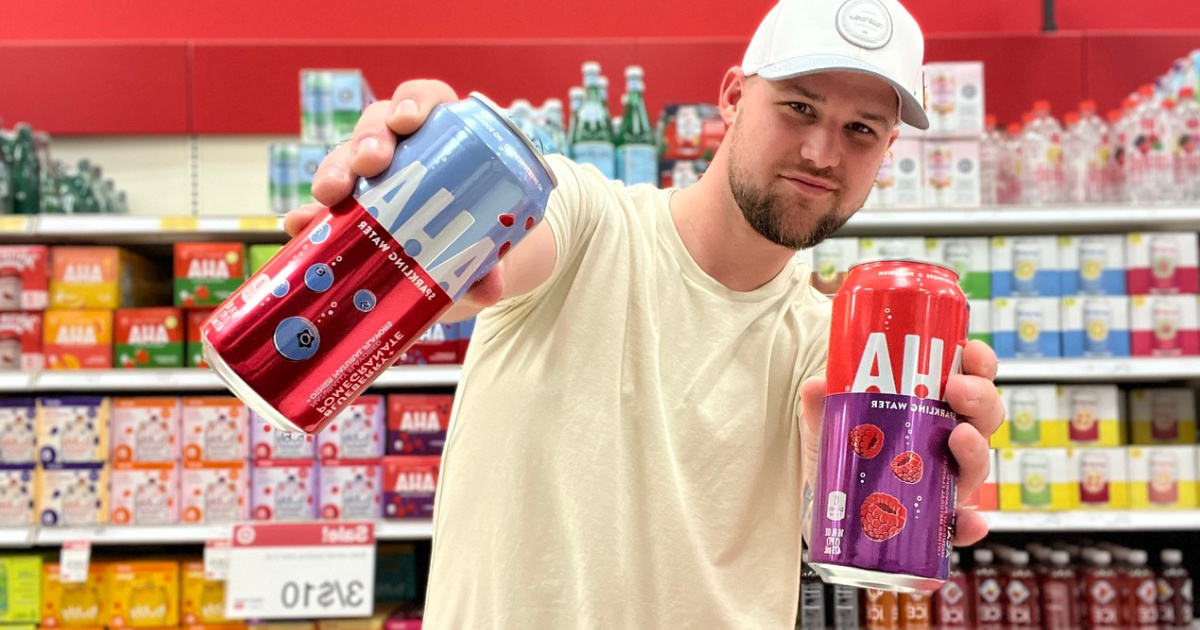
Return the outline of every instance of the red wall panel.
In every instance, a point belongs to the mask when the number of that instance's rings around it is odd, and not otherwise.
[[[18,121],[28,121],[37,128],[56,133],[118,134],[123,133],[178,133],[189,128],[189,62],[186,44],[0,44],[0,117],[6,120],[6,128]]]
[[[1142,84],[1151,83],[1167,70],[1176,59],[1192,49],[1200,46],[1200,33],[1187,33],[1093,34],[1086,38],[1084,52],[1084,88],[1091,98],[1096,99],[1102,111],[1118,107],[1124,98]]]

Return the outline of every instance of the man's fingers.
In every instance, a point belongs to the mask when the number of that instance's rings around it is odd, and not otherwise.
[[[424,123],[430,112],[436,105],[460,100],[454,90],[446,83],[434,80],[410,80],[397,87],[390,102],[390,110],[386,119],[387,126],[397,135],[404,136],[412,134]]]
[[[325,208],[322,204],[313,202],[306,204],[288,213],[284,219],[284,228],[288,235],[294,237],[306,228]]]
[[[391,103],[387,101],[380,101],[372,104],[365,109],[356,125],[350,145],[352,170],[357,176],[372,177],[382,172],[390,165],[396,146],[396,138],[387,125],[387,119],[391,110]]]
[[[351,167],[352,150],[350,143],[343,143],[330,152],[321,163],[314,176],[312,188],[313,195],[316,200],[327,207],[332,207],[350,195],[357,178]]]
[[[955,531],[952,543],[957,546],[970,546],[982,540],[988,534],[988,527],[984,518],[976,511],[969,509],[960,509],[956,511],[955,526]]]
[[[959,496],[964,497],[978,489],[986,478],[990,469],[990,452],[988,442],[972,425],[963,423],[957,426],[951,434],[949,442],[951,453],[958,465],[959,470],[958,487]]]
[[[994,381],[997,372],[998,360],[992,348],[982,341],[972,339],[964,349],[962,369],[965,374],[981,377],[990,381]]]
[[[945,395],[947,404],[965,421],[973,425],[985,437],[989,437],[998,429],[1004,418],[1005,414],[1003,403],[993,383],[986,378],[964,374],[952,376],[947,383]]]

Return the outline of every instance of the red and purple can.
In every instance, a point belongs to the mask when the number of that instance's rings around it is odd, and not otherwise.
[[[967,341],[969,306],[953,271],[939,266],[908,261],[880,261],[854,266],[834,299],[826,379],[827,385],[810,536],[810,564],[827,582],[887,590],[922,592],[935,591],[948,576],[957,474],[947,441],[958,420],[943,398],[950,375],[961,372],[962,353]]]
[[[436,107],[419,131],[399,142],[389,169],[375,177],[360,179],[353,195],[318,217],[218,308],[202,327],[205,358],[237,396],[279,430],[318,433],[349,405],[540,221],[556,181],[544,158],[491,101],[475,93],[465,100]]]

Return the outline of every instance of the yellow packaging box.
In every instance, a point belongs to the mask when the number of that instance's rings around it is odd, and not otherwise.
[[[1136,446],[1128,448],[1130,480],[1130,501],[1132,509],[1192,509],[1198,506],[1196,475],[1196,446]]]
[[[35,427],[35,438],[40,464],[68,464],[101,462],[109,460],[109,437],[108,432],[111,409],[110,398],[98,396],[45,396],[38,399]]]
[[[111,629],[126,628],[154,628],[179,625],[180,566],[176,561],[135,561],[109,563],[107,578],[110,590],[108,624]]]
[[[1006,409],[1006,419],[990,439],[992,448],[1020,447],[1063,447],[1068,445],[1066,419],[1059,412],[1056,387],[1052,385],[1007,385],[997,388]]]
[[[1119,392],[1116,385],[1073,385],[1058,387],[1059,416],[1066,419],[1067,427],[1067,438],[1070,446],[1107,447],[1124,445],[1126,438],[1120,412]]]
[[[1048,448],[1020,449],[1006,448],[999,451],[1000,511],[1056,511],[1073,509],[1078,503],[1078,487],[1069,471],[1066,448]]]
[[[182,622],[185,626],[224,624],[229,621],[225,616],[225,582],[206,579],[203,561],[185,561],[181,567],[182,590],[181,608]]]
[[[51,249],[50,309],[114,309],[169,304],[171,292],[170,270],[128,250],[115,247],[55,247]]]
[[[27,554],[23,555],[0,556],[0,575],[2,575],[3,595],[6,605],[0,608],[0,621],[6,624],[17,623],[36,623],[41,620],[42,562],[41,556]]]
[[[1195,444],[1197,440],[1197,426],[1195,393],[1192,389],[1176,388],[1154,388],[1150,389],[1135,389],[1130,392],[1129,403],[1131,431],[1131,443],[1141,445],[1164,445],[1177,444],[1182,445]]]
[[[90,562],[88,570],[88,580],[84,583],[63,583],[59,580],[60,568],[59,563],[44,563],[42,574],[42,607],[41,624],[42,628],[101,629],[107,624],[108,596],[108,588],[106,582],[106,567],[104,563]]]
[[[371,617],[364,618],[342,619],[322,619],[317,622],[317,630],[382,630],[385,622],[395,609],[395,604],[377,604]]]
[[[1077,492],[1079,499],[1077,507],[1084,509],[1128,509],[1130,505],[1127,449],[1122,447],[1073,447],[1068,450],[1068,465],[1078,487]]]
[[[45,464],[37,469],[35,480],[35,509],[41,524],[47,526],[78,526],[104,524],[108,519],[108,503],[109,493],[108,466],[104,461],[84,464]]]
[[[53,310],[45,312],[43,328],[43,352],[47,369],[54,370],[109,369],[114,368],[113,321],[113,312],[106,310]]]

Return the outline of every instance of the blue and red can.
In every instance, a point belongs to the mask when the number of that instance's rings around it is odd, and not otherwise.
[[[468,99],[436,107],[419,131],[399,142],[389,169],[375,177],[359,179],[353,195],[320,215],[212,314],[202,328],[205,358],[237,396],[279,430],[318,433],[371,384],[541,220],[556,180],[544,158],[490,100],[473,93]]]

